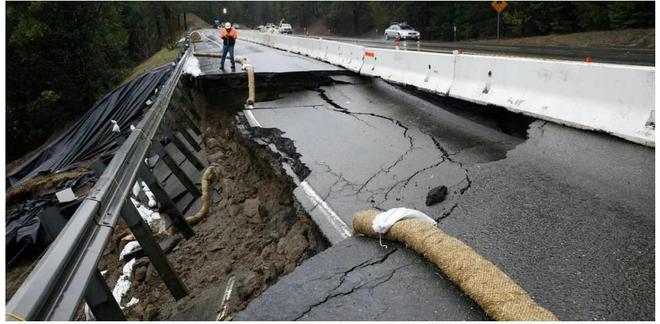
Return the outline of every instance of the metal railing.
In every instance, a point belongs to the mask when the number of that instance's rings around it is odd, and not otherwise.
[[[158,97],[137,126],[138,130],[131,132],[125,142],[121,145],[97,182],[21,286],[6,306],[6,320],[22,319],[29,320],[73,320],[90,282],[94,282],[98,264],[116,225],[120,212],[126,220],[126,203],[132,186],[138,177],[144,177],[144,160],[152,145],[152,141],[162,121],[182,72],[190,51],[186,51],[159,93]],[[187,234],[184,225],[183,236],[192,236],[192,229]],[[179,290],[182,294],[186,287],[180,286]],[[154,241],[150,236],[145,243]],[[143,246],[147,254],[148,247]],[[173,288],[168,286],[175,295]],[[172,220],[176,226],[177,220]]]

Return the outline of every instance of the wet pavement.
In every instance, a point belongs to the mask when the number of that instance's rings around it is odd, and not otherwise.
[[[460,239],[501,268],[543,306],[565,320],[650,320],[654,318],[654,150],[598,133],[583,131],[541,121],[530,123],[527,138],[509,135],[479,114],[470,115],[456,112],[462,108],[457,102],[428,102],[419,96],[376,79],[345,75],[334,77],[336,83],[314,89],[279,94],[276,100],[258,102],[251,112],[262,127],[279,129],[294,142],[300,160],[312,171],[305,181],[350,229],[353,213],[368,208],[408,207],[418,209],[436,219],[443,230]],[[303,263],[248,306],[236,319],[307,320],[373,319],[378,320],[442,320],[483,319],[485,314],[421,257],[396,244],[385,250],[375,240],[349,237]],[[290,67],[297,71],[324,69],[327,64],[257,45],[237,46],[237,55],[246,55],[258,71],[279,71]],[[442,184],[450,189],[446,201],[426,207],[427,191]],[[200,57],[201,70],[212,72],[214,63]],[[311,215],[320,205],[307,203],[306,207]],[[318,224],[327,236],[333,226]]]
[[[249,61],[254,67],[256,73],[272,73],[320,71],[339,71],[344,69],[339,67],[309,58],[286,52],[274,50],[265,46],[259,45],[242,40],[239,29],[237,42],[235,48],[235,53],[236,57],[247,57]],[[229,58],[226,59],[225,66],[225,70],[220,70],[220,58],[214,57],[196,56],[199,61],[202,74],[207,75],[242,73],[240,64],[236,63],[236,70],[232,72]],[[209,53],[222,54],[221,46],[222,42],[216,30],[208,29],[199,31],[203,34],[202,42],[194,43],[194,49],[196,53]]]
[[[349,238],[303,263],[296,271],[282,278],[278,283],[249,305],[246,310],[238,314],[235,320],[399,320],[489,320],[478,305],[438,273],[437,268],[420,257],[414,252],[394,243],[386,250],[366,238]]]
[[[285,132],[285,136],[294,140],[297,150],[302,156],[301,161],[313,170],[307,181],[347,224],[351,225],[353,214],[357,211],[373,207],[384,209],[402,206],[418,209],[437,219],[445,218],[459,197],[469,188],[471,181],[460,161],[487,161],[504,157],[507,150],[523,141],[474,122],[440,111],[436,107],[379,80],[342,77],[342,83],[312,91],[306,91],[280,95],[283,99],[257,103],[252,113],[263,127],[277,128]],[[426,194],[430,189],[443,184],[450,189],[446,202],[429,207],[425,205]]]

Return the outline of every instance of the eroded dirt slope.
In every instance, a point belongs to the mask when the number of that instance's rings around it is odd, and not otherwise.
[[[204,130],[209,162],[216,168],[220,197],[215,197],[208,218],[194,227],[196,234],[192,239],[180,242],[178,247],[167,257],[191,292],[189,296],[177,302],[172,298],[164,284],[146,258],[139,259],[135,267],[133,284],[127,298],[136,297],[141,301],[128,311],[128,318],[134,320],[215,320],[225,310],[224,319],[230,319],[232,314],[246,307],[247,303],[277,281],[279,277],[294,270],[302,261],[322,249],[325,243],[312,223],[292,197],[292,185],[281,169],[278,162],[267,153],[249,145],[235,130],[234,113],[230,111],[214,111],[206,114]],[[235,283],[226,307],[222,302],[227,284],[232,276]],[[112,266],[111,273],[120,271],[114,261]],[[118,258],[116,250],[106,258]],[[108,275],[109,280],[116,280],[117,275]],[[111,288],[115,282],[109,282]]]

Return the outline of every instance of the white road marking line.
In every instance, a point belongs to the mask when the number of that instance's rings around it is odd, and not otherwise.
[[[352,236],[352,231],[348,226],[320,196],[316,192],[306,180],[299,183],[299,187],[303,188],[303,191],[314,204],[325,216],[328,221],[337,232],[342,239]],[[249,124],[253,127],[262,127],[261,125],[253,114],[252,110],[252,106],[246,106],[244,112]]]
[[[247,109],[243,111],[245,115],[248,120],[249,124],[253,127],[262,127],[261,125],[254,116],[251,110]]]
[[[352,235],[351,231],[348,226],[334,211],[315,191],[309,184],[306,180],[300,183],[300,186],[303,190],[306,195],[317,205],[319,209],[326,217],[330,223],[340,235],[344,239],[349,237]]]

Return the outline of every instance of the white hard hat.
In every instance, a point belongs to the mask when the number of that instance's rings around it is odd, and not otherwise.
[[[230,22],[226,22],[225,24],[225,28],[231,28],[231,23]]]

